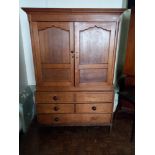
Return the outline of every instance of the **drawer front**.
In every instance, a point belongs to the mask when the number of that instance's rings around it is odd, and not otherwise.
[[[89,92],[91,93],[76,93],[76,101],[79,102],[113,102],[113,92],[109,92],[99,93],[93,93]]]
[[[88,125],[107,124],[111,123],[111,121],[112,115],[110,114],[57,114],[49,115],[51,114],[45,115],[42,114],[38,115],[38,122],[42,124],[53,125],[51,124],[56,125]]]
[[[75,101],[74,100],[74,94],[72,93],[64,93],[66,92],[62,93],[58,93],[60,92],[55,93],[45,92],[37,92],[36,95],[36,102],[39,103],[63,103],[68,102],[66,103],[71,102]]]
[[[45,113],[45,114],[48,113],[74,113],[74,104],[37,104],[37,112],[38,114]]]
[[[79,113],[112,113],[112,106],[113,108],[112,103],[102,103],[104,104],[100,103],[102,104],[76,104],[76,112]]]

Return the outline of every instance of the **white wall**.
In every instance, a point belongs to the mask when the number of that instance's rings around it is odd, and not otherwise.
[[[21,31],[21,35],[23,43],[22,47],[23,45],[23,47],[25,58],[26,69],[26,73],[27,77],[28,85],[35,85],[34,67],[33,62],[32,49],[31,45],[30,32],[29,25],[26,13],[20,9],[20,19]]]
[[[122,8],[126,7],[127,1],[127,0],[86,0],[20,0],[20,7],[34,7],[53,8]],[[35,85],[35,80],[33,63],[32,52],[30,37],[30,34],[28,21],[26,13],[20,9],[20,18],[22,38],[23,42],[23,46],[25,58],[26,69],[28,84],[31,85]]]
[[[43,7],[47,8],[45,7],[52,8],[121,8],[126,6],[126,0],[21,0],[20,2],[20,6],[25,7]]]
[[[22,92],[26,87],[28,83],[27,81],[26,68],[25,61],[25,57],[23,47],[23,45],[21,33],[21,27],[19,22],[19,92]]]

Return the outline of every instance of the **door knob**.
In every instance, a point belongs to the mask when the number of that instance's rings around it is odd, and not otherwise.
[[[60,108],[56,106],[52,109],[54,109],[54,111],[58,111],[59,109]]]
[[[58,122],[59,120],[59,118],[57,117],[53,119],[55,120],[54,121]]]
[[[92,110],[94,110],[95,112],[96,109],[95,105],[94,107],[93,105]]]
[[[53,100],[58,100],[58,97],[57,96],[53,96]]]

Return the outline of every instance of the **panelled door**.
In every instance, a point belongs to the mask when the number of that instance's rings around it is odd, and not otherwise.
[[[116,23],[114,22],[75,22],[75,75],[75,85],[78,86],[101,85],[105,85],[112,84],[114,65],[114,59],[115,53],[114,49],[116,37]]]
[[[32,22],[32,29],[34,45],[34,56],[36,57],[35,62],[36,66],[36,70],[38,85],[45,86],[70,86],[74,85],[74,52],[73,54],[74,49],[73,45],[74,41],[73,34],[73,23],[71,22]]]

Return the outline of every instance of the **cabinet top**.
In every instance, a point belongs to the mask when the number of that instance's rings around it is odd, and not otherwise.
[[[21,8],[28,14],[28,18],[30,22],[50,22],[55,21],[60,22],[58,21],[71,22],[86,22],[92,21],[96,22],[105,21],[112,21],[116,22],[120,19],[121,15],[126,9],[115,9],[91,8]]]
[[[128,9],[116,8],[22,8],[26,13],[39,12],[50,12],[65,13],[63,12],[70,13],[81,13],[79,12],[86,13],[116,13],[120,14],[126,10]]]

